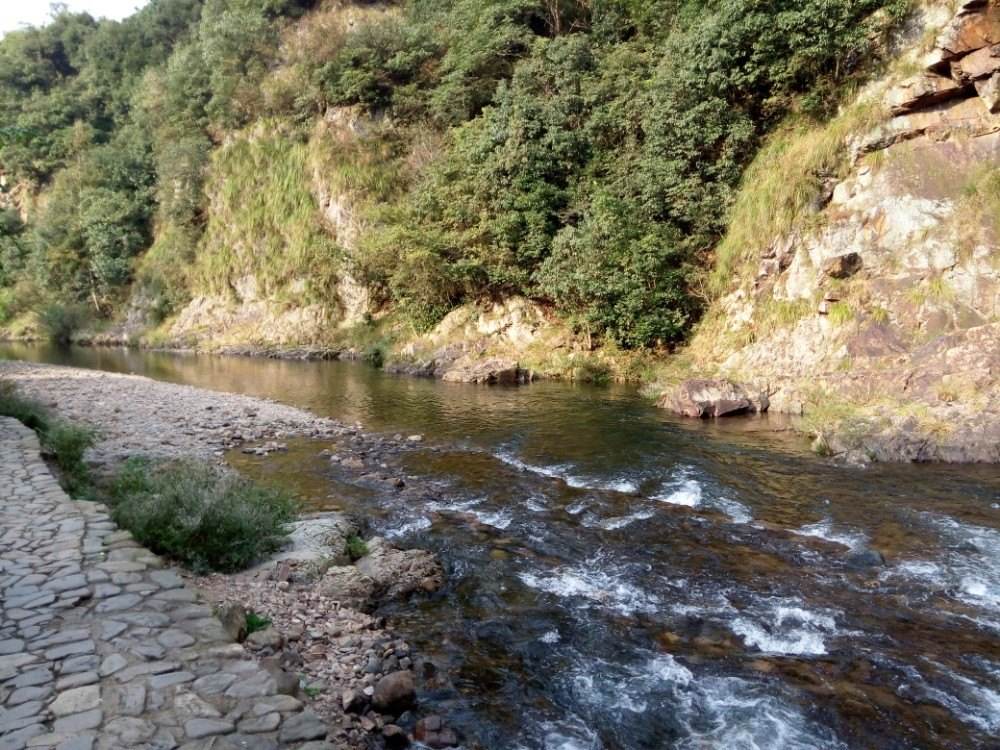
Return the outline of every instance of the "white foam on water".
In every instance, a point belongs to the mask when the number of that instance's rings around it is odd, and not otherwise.
[[[661,606],[660,598],[628,581],[629,573],[598,558],[590,560],[579,566],[568,566],[548,571],[526,571],[518,574],[520,579],[529,587],[564,598],[577,600],[579,604],[585,607],[599,606],[627,615],[656,612]]]
[[[716,506],[731,519],[734,523],[745,524],[750,523],[753,519],[750,509],[743,504],[737,501],[722,497],[711,502]]]
[[[566,512],[572,515],[578,515],[584,511],[590,503],[589,500],[583,499],[566,507]]]
[[[795,602],[772,602],[764,608],[753,608],[749,615],[738,616],[729,624],[732,631],[743,639],[746,645],[767,654],[806,655],[822,655],[828,653],[826,642],[827,638],[837,634],[836,619],[828,612],[816,612],[808,610]]]
[[[561,639],[559,632],[555,630],[551,630],[543,634],[539,639],[542,643],[551,644],[558,643]]]
[[[844,546],[852,550],[862,549],[867,541],[867,536],[860,532],[835,529],[832,519],[827,518],[821,521],[804,526],[792,532],[799,535],[822,539]]]
[[[576,666],[567,677],[571,691],[580,704],[615,722],[642,721],[641,715],[653,712],[667,712],[680,726],[684,734],[671,747],[692,750],[840,750],[845,747],[828,728],[812,724],[791,700],[771,683],[750,681],[739,678],[698,675],[670,655],[659,654],[632,665],[615,664],[600,660],[593,660]]]
[[[544,512],[548,510],[548,508],[544,497],[537,495],[530,495],[524,501],[524,505],[529,511],[536,512]]]
[[[690,507],[697,507],[701,504],[703,492],[702,487],[698,481],[693,479],[685,479],[678,487],[664,491],[653,496],[653,499],[672,504]]]
[[[753,683],[736,677],[710,677],[700,679],[693,683],[689,701],[683,708],[680,718],[688,726],[689,734],[674,746],[680,750],[818,750],[841,750],[846,747],[828,728],[811,723],[793,703],[776,694],[774,688],[767,684]]]
[[[517,469],[549,478],[560,480],[572,488],[609,491],[627,494],[634,494],[638,492],[639,486],[635,480],[627,477],[616,477],[609,479],[585,476],[573,472],[573,467],[567,464],[541,465],[528,463],[515,456],[507,450],[498,450],[493,455],[499,460]]]
[[[930,663],[942,671],[946,679],[952,683],[949,691],[927,683],[915,669],[911,670],[911,685],[923,700],[928,700],[939,704],[956,716],[959,720],[988,734],[1000,734],[1000,692],[990,687],[985,686],[963,675],[953,672],[943,665],[930,661]]]
[[[479,522],[501,530],[508,528],[512,522],[513,518],[511,512],[507,510],[503,510],[492,512],[476,511],[474,510],[470,512],[476,517]]]
[[[397,538],[430,528],[433,525],[431,519],[423,516],[419,516],[398,526],[386,529],[384,535],[390,538]]]
[[[602,519],[591,517],[584,521],[584,525],[590,527],[598,527],[607,530],[616,530],[630,525],[638,521],[647,520],[656,514],[652,509],[644,508],[629,514],[621,516],[615,516]]]
[[[1000,613],[1000,531],[993,529],[960,522],[952,518],[927,514],[920,514],[941,534],[944,550],[940,558],[934,561],[922,560],[901,562],[880,576],[882,580],[901,577],[914,581],[934,590],[944,592],[966,604]]]

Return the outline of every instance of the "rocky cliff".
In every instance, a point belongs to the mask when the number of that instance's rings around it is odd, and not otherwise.
[[[817,448],[857,460],[1000,461],[1000,177],[1000,2],[967,0],[953,11],[931,4],[923,19],[923,38],[936,39],[929,51],[915,44],[902,55],[892,75],[863,92],[856,107],[867,107],[874,126],[845,138],[846,163],[839,174],[812,174],[816,194],[783,232],[751,251],[693,340],[686,357],[699,374],[729,378],[770,399],[770,409],[804,416]],[[675,390],[668,387],[664,404],[675,404]],[[756,190],[751,179],[743,192]]]

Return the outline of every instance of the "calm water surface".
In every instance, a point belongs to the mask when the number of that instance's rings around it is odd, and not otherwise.
[[[647,748],[733,749],[828,748],[1000,748],[1000,469],[993,467],[878,466],[860,470],[832,466],[808,453],[802,440],[759,419],[710,424],[678,421],[651,407],[632,390],[545,383],[517,389],[486,388],[390,377],[358,364],[290,362],[130,351],[8,346],[0,355],[145,375],[164,380],[267,397],[377,430],[425,435],[428,447],[406,455],[406,472],[429,479],[431,491],[401,503],[392,493],[343,484],[312,443],[293,444],[291,452],[265,461],[244,458],[245,468],[292,484],[321,506],[341,506],[370,519],[372,531],[439,552],[450,574],[446,591],[417,605],[387,610],[399,631],[440,667],[423,696],[483,748],[560,750]]]

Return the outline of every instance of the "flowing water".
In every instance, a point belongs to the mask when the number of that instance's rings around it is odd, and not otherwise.
[[[310,442],[295,443],[289,453],[247,466],[371,520],[372,531],[440,553],[450,581],[438,596],[387,611],[398,631],[438,666],[423,697],[475,744],[485,748],[562,750],[646,748],[748,749],[815,748],[1000,748],[1000,471],[997,467],[877,466],[864,469],[839,468],[813,456],[777,421],[748,419],[716,424],[676,420],[654,409],[632,390],[543,383],[517,389],[487,388],[391,377],[358,364],[288,362],[99,349],[58,350],[11,346],[0,355],[143,374],[156,378],[273,398],[376,430],[424,434],[426,446],[405,454],[405,470],[432,489],[403,503],[386,491],[346,486]]]

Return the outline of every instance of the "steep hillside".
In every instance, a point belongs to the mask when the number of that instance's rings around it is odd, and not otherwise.
[[[1000,7],[990,1],[959,2],[956,12],[932,5],[922,23],[930,32],[896,64],[897,73],[864,90],[855,104],[824,128],[787,128],[765,149],[748,172],[728,236],[721,245],[716,283],[728,289],[697,330],[683,360],[698,374],[725,377],[743,384],[749,393],[769,398],[770,409],[804,415],[819,450],[841,453],[855,460],[1000,460],[1000,253],[997,246],[1000,215],[1000,106],[997,94],[1000,65],[993,48],[1000,40]],[[828,143],[844,143],[843,157],[829,158]],[[668,387],[663,405],[676,406],[678,391]]]
[[[459,0],[379,2],[341,0],[157,0],[121,25],[63,13],[45,28],[8,35],[0,43],[0,201],[0,323],[6,335],[284,354],[367,356],[394,371],[481,382],[521,382],[537,375],[644,381],[665,406],[700,413],[699,398],[802,415],[819,449],[858,459],[1000,460],[996,453],[997,258],[996,93],[992,47],[997,3],[829,0]],[[690,378],[728,378],[731,382],[678,386]]]

